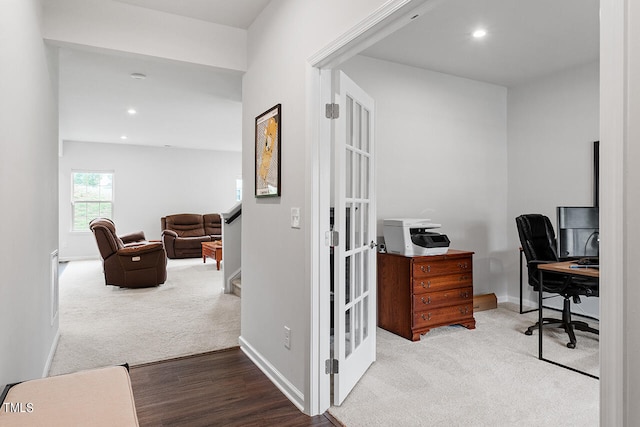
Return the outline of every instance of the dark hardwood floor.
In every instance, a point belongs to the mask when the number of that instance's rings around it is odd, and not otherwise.
[[[238,347],[216,352],[131,367],[130,374],[140,427],[181,426],[291,426],[342,426],[328,414],[309,417],[298,410]]]

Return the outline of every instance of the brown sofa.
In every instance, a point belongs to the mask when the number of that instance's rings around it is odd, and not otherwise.
[[[202,257],[202,247],[200,243],[222,239],[222,226],[220,214],[174,214],[161,218],[162,240],[168,257],[173,259],[176,258],[191,258]]]
[[[98,218],[91,221],[90,228],[94,235],[101,255],[103,259],[103,267],[106,284],[123,287],[138,288],[156,286],[166,281],[166,266],[167,262],[166,253],[161,242],[147,242],[142,232],[117,237],[115,226],[111,220],[104,218]]]

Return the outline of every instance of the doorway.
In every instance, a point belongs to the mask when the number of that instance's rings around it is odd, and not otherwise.
[[[473,203],[466,204],[462,201],[457,202],[453,200],[452,212],[444,212],[439,208],[426,203],[422,206],[411,207],[415,212],[428,218],[432,215],[437,214],[444,214],[448,218],[453,218],[449,225],[452,229],[457,242],[470,242],[474,245],[478,242],[489,242],[495,235],[505,235],[505,224],[509,225],[509,219],[512,214],[508,212],[501,213],[496,221],[486,226],[480,221],[465,224],[465,218],[462,216],[467,206],[472,205],[477,202],[484,203],[479,199],[477,200],[473,199]],[[512,283],[517,283],[517,261],[511,264],[511,260],[509,245],[510,239],[505,237],[503,241],[497,243],[497,247],[490,247],[488,243],[484,243],[481,247],[482,251],[481,261],[480,265],[483,279],[480,283],[488,283],[496,280],[501,283],[499,290],[502,297],[508,299],[512,296],[510,291]],[[501,149],[503,153],[507,150],[503,147],[497,147],[496,151],[480,152],[475,153],[469,157],[475,156],[476,160],[489,162],[496,157],[497,152]],[[343,55],[341,58],[326,62],[333,67],[337,67],[339,63],[343,63],[345,59]],[[506,200],[493,200],[493,204],[497,206],[500,203],[506,206]],[[459,120],[450,122],[461,127],[465,123]],[[415,15],[406,14],[407,22],[411,22],[411,20]],[[515,238],[515,227],[507,232]],[[587,145],[594,139],[590,136],[584,140]],[[490,186],[480,187],[481,191],[475,191],[478,195]],[[505,268],[500,273],[496,273],[495,267]],[[467,139],[472,141],[476,136],[468,134]],[[440,169],[444,176],[448,176],[446,169]],[[502,154],[502,159],[506,162],[508,155]],[[506,135],[502,135],[504,145],[506,145]],[[591,155],[588,146],[586,149],[587,156]],[[430,166],[438,167],[436,160]],[[503,170],[504,174],[502,180],[503,181],[508,172]],[[508,189],[504,187],[504,194],[508,194]],[[500,256],[492,256],[493,253],[500,253]],[[474,180],[473,185],[479,184],[477,180]],[[586,161],[587,169],[591,162]],[[431,218],[438,222],[442,222],[435,218]],[[371,44],[363,43],[361,44],[369,46]],[[423,142],[428,137],[424,135]],[[458,216],[455,215],[455,211],[459,212]],[[422,120],[417,117],[416,122]],[[394,150],[398,152],[403,152],[403,150]],[[391,213],[384,213],[385,217]],[[357,48],[352,47],[352,52]],[[356,82],[361,83],[356,77]],[[590,197],[589,190],[586,194]],[[556,209],[554,204],[551,209]],[[364,61],[368,61],[372,58],[368,58]],[[437,114],[437,110],[434,110],[434,114]],[[445,162],[451,164],[456,164],[451,162]],[[597,123],[597,116],[594,121]],[[478,107],[479,112],[482,107]],[[499,228],[499,233],[495,232]],[[384,209],[381,205],[380,210]],[[476,176],[471,173],[470,176]],[[417,157],[414,153],[413,157]],[[513,210],[518,209],[514,207]]]

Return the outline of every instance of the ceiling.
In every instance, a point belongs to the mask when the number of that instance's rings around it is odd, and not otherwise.
[[[599,57],[599,0],[431,0],[435,5],[431,10],[362,53],[367,56],[509,87],[571,67],[597,61]],[[471,33],[479,28],[486,29],[487,35],[481,39],[475,39]]]
[[[242,74],[203,66],[134,55],[66,48],[60,48],[60,135],[63,140],[233,151],[241,151]],[[117,2],[243,29],[247,29],[270,0],[101,0],[107,2]],[[147,77],[143,80],[130,78],[131,73],[144,73]],[[127,113],[128,108],[135,108],[137,113],[133,116]]]
[[[63,140],[75,141],[131,144],[231,151],[241,151],[241,131],[242,99],[241,74],[237,72],[215,70],[209,67],[137,56],[61,48],[59,60],[59,93],[60,135]],[[146,79],[135,79],[131,77],[132,72],[146,74]],[[126,111],[132,107],[137,113],[132,115]]]
[[[132,144],[235,151],[241,151],[242,74],[207,67],[132,55],[60,48],[60,133],[63,140]],[[571,67],[598,60],[599,46],[598,0],[431,0],[432,9],[393,34],[364,51],[363,55],[509,87]],[[118,2],[246,29],[269,2],[265,0],[102,0]],[[475,40],[470,34],[478,27],[486,28],[487,37]],[[130,77],[131,73],[145,73],[147,78],[139,81]],[[135,108],[138,114],[128,115],[128,108]]]
[[[218,24],[246,29],[250,26],[253,21],[271,0],[158,0],[114,0],[119,2],[173,14],[202,20]]]

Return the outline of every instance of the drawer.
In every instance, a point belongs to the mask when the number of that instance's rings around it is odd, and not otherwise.
[[[472,274],[470,271],[462,274],[443,275],[432,277],[413,278],[412,294],[418,294],[427,292],[440,291],[470,286],[472,286],[473,281]]]
[[[444,274],[448,274],[470,272],[472,269],[472,262],[471,258],[457,258],[459,259],[426,261],[418,262],[413,263],[413,277],[425,277]]]
[[[459,305],[426,310],[427,311],[414,312],[413,317],[413,328],[433,327],[448,324],[452,324],[461,323],[473,318],[473,305],[471,301],[467,304]]]
[[[413,296],[413,311],[418,312],[444,306],[450,306],[473,302],[473,287],[464,287],[466,288],[461,288],[429,293],[417,294]]]

